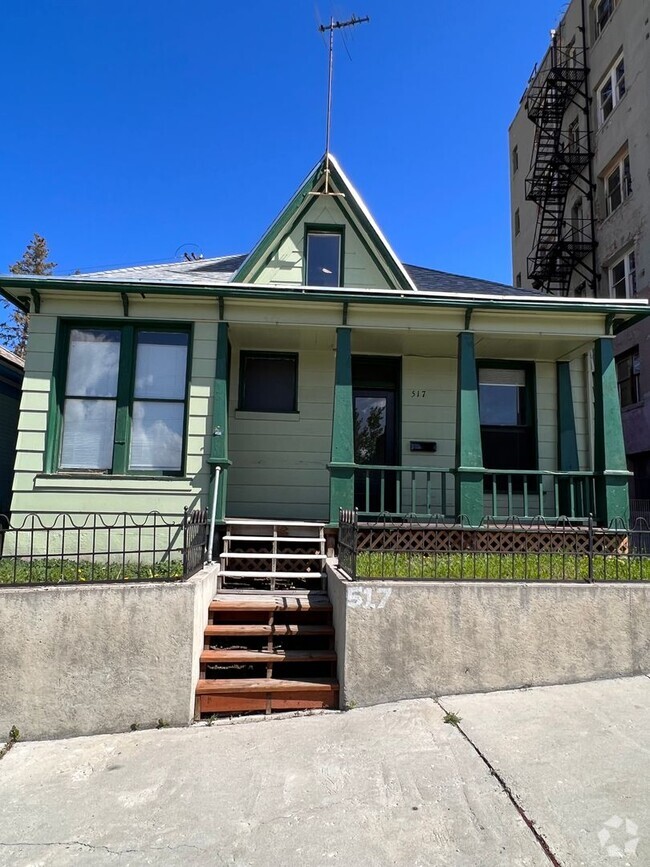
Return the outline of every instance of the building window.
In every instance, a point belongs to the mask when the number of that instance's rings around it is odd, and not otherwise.
[[[579,146],[580,134],[579,118],[576,118],[569,124],[567,132],[567,148],[570,153],[575,154],[578,150]]]
[[[94,471],[110,473],[179,474],[183,469],[185,421],[187,398],[189,330],[161,329],[144,326],[125,325],[88,327],[79,325],[67,327],[65,334],[67,349],[66,371],[60,406],[61,430],[58,469],[72,471]]]
[[[519,167],[519,163],[518,146],[515,145],[512,150],[512,170],[514,175],[517,172]]]
[[[536,467],[536,449],[534,428],[533,365],[509,366],[479,364],[479,405],[484,466],[488,469],[532,470]]]
[[[582,199],[577,199],[573,204],[571,210],[571,232],[573,241],[577,243],[583,240],[584,220],[584,215]]]
[[[520,210],[516,208],[514,215],[514,228],[515,236],[519,236],[521,228],[520,219]]]
[[[631,298],[636,296],[636,280],[635,257],[634,251],[630,251],[615,262],[609,269],[610,295],[615,298]]]
[[[517,288],[521,288],[522,286],[522,276],[521,272],[517,272],[515,284]]]
[[[595,34],[596,38],[600,35],[611,17],[615,9],[618,4],[618,0],[597,0],[595,8]]]
[[[582,298],[586,297],[586,283],[587,282],[583,281],[577,285],[574,290],[574,297],[578,298]]]
[[[306,285],[312,286],[335,287],[341,286],[343,234],[341,230],[309,229],[306,236]]]
[[[614,63],[597,92],[597,99],[599,122],[601,126],[609,117],[626,92],[624,59],[621,55]]]
[[[240,355],[239,410],[255,412],[293,413],[297,410],[297,385],[298,355],[293,353],[253,352],[242,351]]]
[[[637,346],[616,357],[616,363],[617,379],[621,405],[623,407],[629,406],[637,403],[641,400],[640,391],[640,368],[639,351]]]
[[[632,187],[629,156],[627,153],[616,165],[614,169],[605,175],[604,184],[607,216],[614,212],[630,195],[632,191]]]

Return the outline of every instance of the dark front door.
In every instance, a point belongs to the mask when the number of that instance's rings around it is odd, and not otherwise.
[[[355,463],[372,467],[392,467],[399,464],[399,395],[400,359],[361,356],[353,358],[353,387]],[[357,470],[355,477],[355,506],[363,513],[395,512],[397,505],[397,471],[389,469]]]

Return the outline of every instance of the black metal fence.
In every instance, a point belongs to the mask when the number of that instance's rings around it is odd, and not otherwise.
[[[644,518],[637,518],[629,528],[620,520],[605,528],[596,526],[592,517],[583,526],[565,519],[549,523],[541,519],[523,522],[515,517],[501,522],[487,518],[478,526],[445,522],[442,517],[434,517],[425,522],[416,518],[395,519],[388,515],[372,522],[359,521],[356,511],[341,510],[338,543],[338,566],[353,580],[416,580],[427,581],[468,580],[586,582],[650,581],[650,523]]]
[[[153,511],[148,513],[62,513],[44,512],[20,515],[11,521],[0,515],[0,586],[75,584],[107,582],[139,582],[184,580],[195,573],[204,563],[207,540],[208,520],[206,511],[185,509],[182,516]]]

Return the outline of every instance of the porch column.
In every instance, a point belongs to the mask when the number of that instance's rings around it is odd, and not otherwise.
[[[473,333],[469,331],[464,331],[458,334],[456,440],[456,467],[455,471],[456,513],[468,520],[471,525],[478,526],[483,516],[483,465],[479,411],[478,382]]]
[[[225,518],[227,483],[228,467],[232,464],[228,457],[228,398],[229,356],[228,322],[219,321],[217,328],[216,367],[213,388],[213,403],[210,453],[208,463],[212,470],[210,481],[210,493],[209,500],[211,504],[214,487],[214,467],[221,467],[216,516],[216,523],[223,523]]]
[[[571,377],[570,362],[556,362],[556,375],[557,391],[556,400],[557,422],[557,469],[562,472],[571,473],[580,469],[579,462]],[[561,480],[559,487],[559,510],[561,514],[570,515],[571,509],[570,480]]]
[[[596,515],[600,526],[608,526],[616,520],[623,521],[626,527],[629,522],[629,511],[628,474],[626,461],[620,405],[613,349],[613,337],[601,337],[594,342],[594,468],[596,476]]]
[[[330,524],[338,524],[339,516],[339,508],[350,509],[354,508],[354,438],[351,348],[351,328],[341,326],[337,331],[337,336],[331,448],[330,475]]]

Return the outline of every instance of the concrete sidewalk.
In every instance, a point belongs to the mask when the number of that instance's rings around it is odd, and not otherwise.
[[[440,704],[461,714],[461,731],[444,723],[441,706],[429,699],[310,717],[262,720],[17,745],[0,762],[0,865],[212,865],[273,865],[315,867],[319,865],[447,865],[547,865],[554,862],[544,849],[545,844],[561,865],[650,864],[650,678],[442,699]],[[628,843],[629,856],[622,860],[606,848]]]

